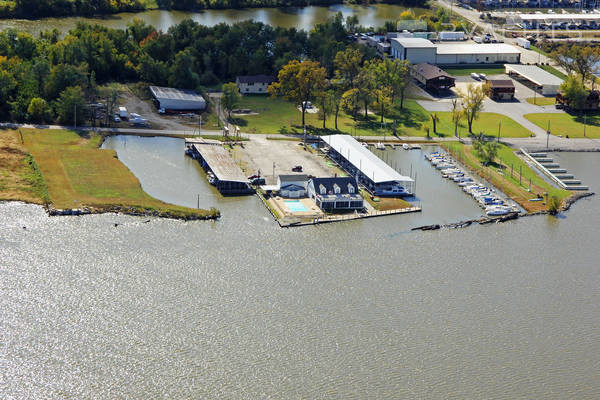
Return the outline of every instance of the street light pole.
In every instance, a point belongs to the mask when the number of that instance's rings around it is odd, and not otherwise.
[[[584,137],[586,137],[586,132],[587,118],[587,114],[584,114]]]
[[[548,120],[547,135],[547,143],[546,147],[548,150],[549,146],[550,129],[550,120]]]

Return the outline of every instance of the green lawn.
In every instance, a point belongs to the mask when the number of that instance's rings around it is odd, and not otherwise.
[[[552,66],[548,65],[540,65],[539,67],[548,72],[560,78],[561,79],[566,80],[567,78],[567,76]]]
[[[525,118],[546,130],[548,126],[548,122],[550,122],[550,130],[551,134],[556,135],[569,136],[569,138],[584,138],[584,116],[572,115],[567,113],[553,114],[535,113],[525,115]],[[585,121],[587,126],[585,128],[585,137],[590,138],[600,138],[600,115],[595,114],[593,115],[588,115]]]
[[[554,105],[556,101],[554,97],[547,97],[540,96],[536,97],[533,97],[525,99],[528,103],[540,106],[543,106]]]
[[[497,75],[504,74],[505,70],[504,66],[493,65],[489,66],[483,65],[475,68],[469,67],[447,67],[441,68],[449,74],[455,76],[469,76],[472,72],[479,73],[483,73],[487,75]]]
[[[367,121],[362,113],[356,120],[341,112],[338,118],[338,131],[334,131],[334,115],[329,115],[326,122],[327,129],[323,129],[323,123],[321,117],[317,114],[306,114],[306,121],[308,133],[317,134],[344,133],[360,136],[387,135],[392,133],[393,119],[397,121],[397,135],[425,137],[425,132],[421,128],[422,124],[426,122],[432,129],[430,114],[426,111],[414,100],[406,100],[402,110],[397,105],[384,120],[384,127],[380,122],[380,116],[370,115]],[[289,102],[264,96],[244,96],[243,100],[239,107],[250,109],[259,114],[240,117],[234,117],[236,122],[244,132],[270,134],[279,133],[284,125],[287,132],[302,133],[301,118],[301,112]],[[501,122],[501,137],[528,137],[530,132],[508,117],[492,113],[483,113],[473,125],[473,132],[477,133],[481,132],[491,136],[497,136],[499,122]],[[450,112],[441,112],[437,114],[440,120],[437,125],[437,135],[430,129],[430,135],[434,137],[454,136],[454,129]],[[459,126],[459,135],[463,136],[467,134],[467,124],[464,120]]]
[[[479,157],[472,151],[472,146],[464,145],[459,142],[444,142],[444,147],[448,149],[455,157],[468,166],[471,170],[484,177],[496,187],[503,191],[509,196],[530,212],[545,210],[546,206],[540,202],[529,202],[538,194],[547,193],[551,196],[556,196],[562,200],[568,197],[572,192],[556,188],[547,182],[516,155],[515,150],[505,145],[501,145],[494,165],[488,166],[483,166]],[[519,171],[523,173],[520,181],[519,177]],[[531,179],[531,192],[528,191]]]
[[[88,206],[104,209],[116,206],[130,207],[140,211],[144,210],[149,211],[155,210],[175,216],[208,216],[219,211],[194,209],[168,204],[149,196],[141,187],[140,183],[127,167],[119,161],[114,151],[98,149],[103,137],[96,135],[81,135],[73,131],[61,130],[48,130],[22,129],[26,149],[31,153],[37,164],[47,187],[50,201],[56,208],[76,208]]]

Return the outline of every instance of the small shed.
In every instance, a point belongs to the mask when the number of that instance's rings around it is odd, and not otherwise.
[[[413,78],[424,86],[428,90],[438,92],[449,89],[455,86],[455,78],[451,76],[438,67],[427,63],[423,63],[412,66],[411,70],[411,74]]]
[[[512,80],[487,80],[486,85],[489,97],[495,100],[513,100],[515,95],[515,88],[514,84]]]

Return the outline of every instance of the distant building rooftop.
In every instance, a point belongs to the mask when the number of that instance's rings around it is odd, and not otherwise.
[[[539,86],[548,85],[560,86],[564,81],[556,76],[534,65],[506,64],[505,67],[508,72],[513,72],[518,74],[531,81]]]
[[[432,42],[426,39],[422,38],[413,38],[415,37],[408,38],[400,37],[398,38],[392,38],[391,41],[397,42],[405,48],[433,48],[436,46]]]
[[[447,73],[438,67],[437,66],[425,63],[420,63],[422,64],[417,64],[412,67],[414,71],[422,75],[427,80],[436,78],[442,76],[448,77],[449,78],[453,78]]]
[[[513,88],[515,87],[512,80],[490,80],[486,81],[488,82],[491,88]]]

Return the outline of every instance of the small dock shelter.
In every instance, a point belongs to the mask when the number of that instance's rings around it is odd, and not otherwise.
[[[326,145],[330,147],[329,155],[333,159],[346,171],[374,195],[389,195],[396,191],[396,188],[403,188],[397,196],[404,196],[414,194],[415,181],[410,177],[402,175],[395,170],[350,135],[339,134],[319,137]]]
[[[226,195],[238,195],[253,194],[254,190],[250,187],[249,182],[239,167],[234,161],[221,142],[215,140],[199,139],[186,139],[186,153],[198,160],[205,171],[213,174],[215,179],[214,184],[221,194]]]
[[[505,67],[506,73],[510,76],[517,76],[534,84],[537,90],[541,90],[542,95],[549,96],[553,96],[557,94],[561,85],[564,81],[552,74],[536,66],[532,65],[510,64],[506,64]]]

